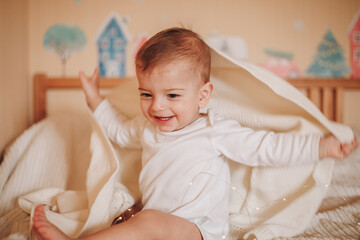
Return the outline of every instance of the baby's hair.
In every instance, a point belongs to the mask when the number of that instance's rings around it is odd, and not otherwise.
[[[210,70],[211,60],[209,47],[207,45],[198,34],[190,30],[183,28],[174,27],[175,28],[166,29],[156,34],[147,41],[145,43],[139,50],[136,55],[135,60],[136,72],[141,74],[149,70],[151,71],[154,67],[177,62],[183,60],[189,61],[189,65],[192,71],[200,76],[204,83],[208,82],[210,78]]]

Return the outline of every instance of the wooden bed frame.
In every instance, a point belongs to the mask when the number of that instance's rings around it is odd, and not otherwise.
[[[35,123],[41,120],[47,116],[46,102],[47,102],[46,96],[46,92],[51,89],[81,89],[81,83],[79,78],[71,77],[49,77],[45,74],[35,74],[34,79],[33,91],[34,93],[33,98],[34,96],[34,121]],[[101,78],[100,81],[100,88],[111,88],[119,85],[126,81],[130,80],[130,78]]]
[[[319,108],[328,119],[342,123],[343,121],[344,99],[344,90],[351,89],[360,89],[360,79],[346,79],[342,78],[326,79],[302,78],[304,79],[288,79],[287,81],[300,90],[305,91],[306,96]]]
[[[289,79],[287,81],[297,88],[305,93],[309,99],[313,101],[316,106],[321,110],[328,119],[339,122],[343,122],[344,89],[360,89],[360,79],[313,79],[307,79]],[[46,74],[36,74],[34,77],[34,122],[37,122],[46,117],[47,114],[46,109],[46,91],[50,89],[81,89],[81,81],[77,78],[48,77]],[[100,80],[100,88],[111,88],[120,84],[130,79],[131,78],[104,78]]]

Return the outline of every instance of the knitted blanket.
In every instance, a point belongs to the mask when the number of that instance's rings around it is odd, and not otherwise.
[[[140,152],[128,149],[122,149],[110,142],[91,115],[79,116],[74,113],[67,113],[43,121],[33,126],[14,142],[8,150],[0,167],[0,237],[31,236],[31,217],[34,207],[38,204],[45,204],[48,219],[71,237],[84,236],[109,226],[114,218],[137,201],[140,197],[137,180],[140,169]],[[312,232],[306,232],[309,225],[318,226],[324,222],[319,215],[315,215],[331,186],[331,182],[334,160],[328,159],[314,164],[296,167],[254,168],[235,163],[231,165],[232,182],[228,185],[231,192],[230,211],[230,230],[229,239],[247,238],[253,235],[258,239],[269,239],[279,237],[290,237],[301,233],[315,236]],[[265,129],[277,132],[290,132],[298,134],[332,133],[344,142],[353,139],[353,134],[350,128],[327,120],[309,100],[289,84],[271,73],[245,62],[235,62],[212,49],[212,79],[216,90],[209,107],[228,118],[235,119],[243,125],[258,129]],[[135,79],[113,90],[107,97],[113,104],[130,117],[139,115],[137,85]],[[358,199],[347,205],[357,220],[359,216],[359,189],[355,187],[354,196]],[[359,157],[355,157],[358,167]]]

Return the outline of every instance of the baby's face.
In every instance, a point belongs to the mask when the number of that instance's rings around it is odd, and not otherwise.
[[[189,63],[182,61],[175,63],[156,67],[151,71],[140,74],[138,76],[141,109],[146,118],[157,126],[160,131],[167,132],[175,131],[183,128],[199,118],[199,108],[206,106],[208,99],[204,99],[207,94],[211,95],[212,87],[211,83],[203,84],[198,75],[189,70]],[[211,88],[210,91],[206,89]]]

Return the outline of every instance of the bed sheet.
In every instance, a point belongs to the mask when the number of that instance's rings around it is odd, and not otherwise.
[[[27,239],[30,235],[30,216],[18,207],[18,202],[19,197],[30,192],[48,187],[76,190],[84,189],[86,182],[86,170],[89,164],[90,152],[90,124],[86,116],[73,113],[67,113],[45,119],[27,130],[7,149],[3,162],[0,166],[0,239]],[[299,235],[288,238],[275,238],[279,239],[360,239],[360,150],[359,148],[344,161],[335,163],[332,182],[324,199],[318,211],[305,231]],[[127,186],[135,186],[136,177],[127,175],[125,170],[120,179]],[[132,172],[139,172],[139,166],[124,163],[123,168],[133,167]],[[129,191],[135,196],[139,197],[138,189],[130,187]],[[360,138],[360,127],[354,127],[353,129],[358,138]],[[237,239],[238,236],[230,236],[230,239]],[[68,167],[75,171],[68,172]],[[38,151],[39,147],[43,151]]]
[[[323,240],[328,239],[345,239],[360,240],[360,148],[357,148],[348,158],[343,161],[336,161],[334,169],[332,182],[329,186],[328,192],[315,216],[313,218],[307,229],[302,233],[296,236],[289,238],[276,238],[281,240],[288,239],[319,239]],[[360,139],[360,126],[353,126],[353,130],[357,138]]]

